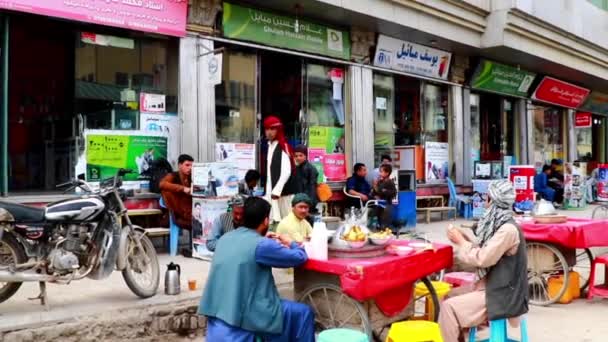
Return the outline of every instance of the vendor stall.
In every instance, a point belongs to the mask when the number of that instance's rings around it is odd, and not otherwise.
[[[380,336],[384,328],[394,322],[413,317],[416,298],[412,301],[414,286],[419,280],[425,283],[434,303],[434,307],[438,307],[437,297],[428,276],[451,266],[453,261],[452,247],[447,245],[431,244],[432,248],[422,249],[413,248],[410,254],[402,255],[389,255],[384,252],[379,256],[367,258],[342,258],[330,256],[328,260],[309,260],[303,267],[296,269],[294,277],[295,297],[312,307],[315,314],[316,323],[321,330],[335,327],[347,327],[363,331],[371,338]],[[392,240],[389,246],[417,246],[414,241],[400,240]],[[436,310],[433,319],[437,318],[438,310]]]

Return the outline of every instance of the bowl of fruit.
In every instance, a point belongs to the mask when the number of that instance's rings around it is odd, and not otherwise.
[[[384,230],[376,232],[370,234],[369,237],[372,243],[376,245],[385,245],[390,242],[393,238],[394,237],[392,232],[390,228],[385,228]]]
[[[342,235],[342,239],[347,242],[348,246],[352,248],[360,248],[366,245],[367,241],[367,236],[359,226],[353,225],[349,230]]]

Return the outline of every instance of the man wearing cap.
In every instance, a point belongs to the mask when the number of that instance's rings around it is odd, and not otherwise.
[[[230,202],[231,211],[222,214],[214,221],[211,233],[206,243],[207,249],[212,252],[215,251],[218,240],[226,233],[233,230],[238,227],[242,226],[244,214],[244,197],[237,195],[232,198]]]
[[[295,173],[295,165],[292,148],[288,143],[284,134],[284,127],[282,123],[277,117],[269,116],[264,121],[265,134],[268,141],[268,145],[266,175],[266,198],[271,204],[271,212],[270,216],[271,222],[280,222],[284,217],[288,215],[291,209],[290,203],[297,188],[294,175]]]
[[[310,238],[312,232],[312,228],[310,224],[307,220],[310,208],[312,205],[312,201],[309,196],[303,193],[298,193],[293,197],[292,204],[292,210],[279,224],[277,228],[277,233],[281,235],[288,235],[293,240],[299,243],[301,243]]]

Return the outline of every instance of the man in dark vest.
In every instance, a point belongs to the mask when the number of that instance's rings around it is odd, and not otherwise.
[[[265,341],[283,341],[314,342],[314,314],[307,305],[280,299],[272,273],[272,268],[288,268],[300,266],[308,259],[304,249],[287,236],[267,235],[269,224],[270,204],[262,198],[250,197],[245,201],[244,226],[227,233],[218,241],[208,278],[199,307],[198,313],[208,317],[206,340],[216,342],[254,341],[255,337],[261,337]]]
[[[291,203],[293,196],[297,191],[297,186],[295,178],[295,163],[292,149],[285,137],[283,124],[277,117],[269,116],[264,121],[265,134],[268,141],[266,180],[266,198],[271,204],[271,210],[270,219],[271,223],[278,223],[291,212]]]
[[[527,256],[525,240],[521,230],[514,222],[512,208],[515,198],[514,188],[508,180],[500,180],[490,183],[488,189],[487,209],[476,230],[478,243],[471,243],[458,228],[449,227],[448,237],[458,248],[457,258],[465,264],[477,267],[479,280],[475,285],[472,292],[449,298],[441,304],[439,322],[444,342],[458,342],[461,336],[462,329],[478,326],[488,320],[509,319],[511,325],[517,325],[519,316],[528,312],[528,303],[529,299],[527,273]]]

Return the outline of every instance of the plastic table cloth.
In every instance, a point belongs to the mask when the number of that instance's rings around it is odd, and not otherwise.
[[[372,258],[331,258],[325,261],[309,259],[302,267],[306,270],[335,275],[339,277],[342,291],[349,296],[358,301],[374,300],[379,309],[388,317],[394,316],[403,310],[410,302],[413,284],[417,281],[431,274],[452,266],[453,260],[452,246],[433,243],[434,250],[417,251],[403,256],[388,255]],[[406,240],[395,240],[390,243],[407,246],[410,241]]]
[[[526,240],[551,243],[573,249],[581,249],[593,247],[604,247],[608,246],[608,235],[606,231],[608,228],[608,220],[597,220],[574,218],[568,218],[568,222],[556,224],[540,224],[532,222],[519,222],[524,234]]]

